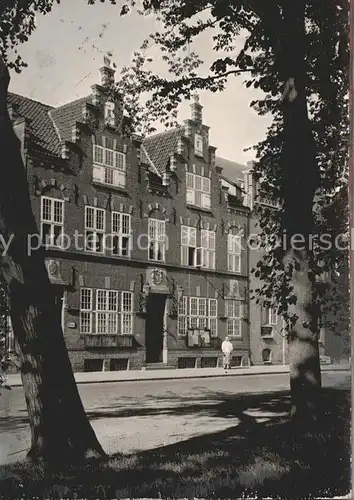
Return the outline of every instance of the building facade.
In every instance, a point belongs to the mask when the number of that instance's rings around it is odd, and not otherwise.
[[[180,127],[144,140],[137,136],[127,137],[121,132],[124,120],[121,96],[112,94],[110,89],[114,79],[114,70],[108,66],[101,68],[101,83],[93,86],[91,94],[61,107],[54,108],[15,94],[9,94],[8,107],[15,131],[21,141],[24,164],[26,169],[33,211],[38,221],[38,234],[29,236],[29,252],[45,244],[48,274],[56,291],[56,313],[61,325],[74,371],[123,370],[154,366],[181,367],[217,367],[221,361],[220,344],[227,334],[234,345],[233,365],[248,365],[250,361],[250,340],[248,300],[249,259],[246,241],[249,229],[249,208],[243,205],[241,187],[231,181],[226,186],[215,156],[216,148],[209,144],[209,127],[203,123],[202,108],[197,98],[191,108],[191,117]]]
[[[346,364],[351,359],[349,274],[347,263],[343,262],[341,268],[331,273],[325,273],[318,279],[320,286],[325,286],[330,291],[331,286],[335,288],[339,305],[336,312],[332,311],[323,316],[320,330],[319,341],[320,361],[324,363]],[[288,364],[288,344],[283,328],[283,319],[272,308],[264,307],[251,298],[252,294],[250,294],[249,307],[250,345],[250,364]],[[221,158],[216,161],[223,169],[223,174],[228,177],[223,181],[226,185],[229,179],[241,187],[243,194],[243,204],[250,209],[249,226],[249,238],[250,242],[248,250],[249,266],[249,289],[254,290],[261,287],[261,283],[251,271],[260,260],[265,249],[258,247],[257,243],[253,245],[251,241],[261,232],[258,225],[257,204],[276,211],[277,205],[269,196],[260,192],[252,174],[253,161],[244,166]]]

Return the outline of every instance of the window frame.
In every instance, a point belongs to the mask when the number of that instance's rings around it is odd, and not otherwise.
[[[122,257],[131,258],[132,244],[132,235],[131,214],[123,213],[125,212],[112,211],[111,216],[111,232],[113,237],[112,240],[112,245],[111,252],[113,256],[118,257]],[[127,255],[123,255],[123,246],[122,244],[123,238],[127,238],[128,242]],[[118,238],[118,253],[115,253],[114,250],[113,239],[114,237]],[[123,220],[126,217],[128,220],[128,232],[121,231],[124,227]],[[119,232],[115,228],[115,223],[114,219],[116,215],[119,221]]]
[[[201,229],[200,233],[201,239],[201,267],[206,269],[210,269],[215,270],[216,254],[216,231]],[[203,246],[203,239],[207,241],[207,247]],[[206,261],[207,261],[209,265],[206,265]],[[210,260],[212,261],[210,266]],[[211,239],[211,235],[213,236]],[[212,245],[210,244],[212,241]]]
[[[107,335],[116,336],[133,335],[134,329],[134,292],[123,290],[82,287],[80,289],[80,333],[83,335]],[[90,291],[90,301],[89,308],[82,308],[82,299],[84,291]],[[90,329],[83,328],[83,314],[89,314]],[[129,305],[130,309],[128,312],[124,306],[124,298],[129,296]],[[126,324],[124,319],[129,316],[129,328],[126,332]],[[104,298],[104,307],[100,306],[100,296]],[[101,327],[99,319],[103,317],[104,328]],[[115,297],[113,304],[116,307],[109,307],[112,302],[111,297]],[[113,325],[113,329],[110,329],[110,325]]]
[[[196,267],[197,259],[197,228],[190,226],[185,225],[181,225],[181,265],[191,267]],[[189,255],[190,249],[194,249],[192,259],[194,264],[189,264]],[[184,230],[186,234],[187,233],[185,238],[183,232]],[[185,242],[187,239],[187,245]]]
[[[85,251],[96,254],[96,253],[100,254],[104,254],[105,252],[104,238],[106,231],[106,210],[88,205],[86,205],[84,215],[85,239]],[[102,250],[95,250],[87,247],[87,234],[92,232],[97,238],[97,235],[101,235],[102,239]],[[97,229],[97,216],[98,212],[103,214],[103,229]],[[87,225],[88,215],[87,215],[89,210],[92,210],[94,215],[93,217],[94,223],[92,228]]]
[[[194,173],[190,172],[186,172],[186,204],[190,205],[206,210],[211,210],[211,180],[209,177],[198,175]],[[200,203],[196,201],[200,196]],[[209,187],[205,188],[206,183]],[[196,186],[198,181],[199,187]]]
[[[93,144],[92,157],[93,167],[93,182],[98,182],[107,186],[122,188],[126,188],[126,173],[127,169],[126,160],[126,153],[119,152],[112,148],[106,146],[105,137],[103,137],[104,146],[97,144]],[[107,162],[107,158],[112,154],[112,162]],[[112,182],[107,180],[108,173],[112,177]]]
[[[242,327],[243,307],[244,305],[242,301],[234,298],[226,298],[225,301],[225,315],[227,319],[226,330],[229,337],[238,339],[242,338]],[[239,316],[235,315],[237,308],[239,309]],[[235,331],[238,331],[238,334],[235,334]],[[238,324],[238,328],[234,327]],[[232,314],[230,316],[230,309]],[[230,307],[232,304],[232,308]]]
[[[216,298],[212,298],[192,296],[183,296],[181,300],[182,304],[178,310],[177,333],[179,337],[185,337],[188,333],[188,329],[200,329],[209,330],[211,338],[217,338],[218,334],[218,301]],[[212,303],[215,312],[211,314],[212,309],[211,305]]]
[[[50,238],[53,238],[55,236],[54,229],[56,227],[60,228],[60,234],[58,237],[58,239],[62,238],[64,233],[65,202],[63,199],[56,198],[47,196],[41,196],[40,215],[41,239],[42,245],[54,248],[62,248],[64,243],[60,240],[58,244],[52,243],[47,244],[44,240],[44,233],[43,229],[44,225],[50,226]],[[44,209],[45,201],[49,201],[50,213],[50,219],[44,219]],[[57,203],[61,208],[60,210],[61,214],[61,222],[55,221],[55,207]]]
[[[272,364],[272,351],[269,347],[262,349],[262,363],[265,364]],[[264,353],[266,352],[270,353],[269,354],[268,360],[264,360]]]
[[[272,326],[276,326],[278,321],[278,315],[274,307],[268,307],[267,310],[267,318],[268,322],[267,324]]]
[[[198,231],[196,227],[184,225],[181,225],[181,265],[188,267],[210,269],[215,270],[216,260],[216,232],[212,230],[200,230]],[[191,249],[193,249],[192,264],[190,264],[189,254]],[[200,245],[197,244],[198,234],[200,239]],[[207,240],[206,246],[202,246],[205,244],[205,240]],[[207,261],[209,265],[205,265]]]
[[[148,260],[155,262],[166,262],[166,220],[149,217],[148,220]],[[163,228],[163,232],[160,232],[160,235],[162,235],[162,239],[159,239],[159,226]],[[154,243],[152,251],[153,256],[152,259],[150,255],[151,250],[151,243]],[[151,229],[155,226],[152,232],[156,233],[154,239],[151,234]],[[157,259],[159,252],[161,252],[161,259]]]
[[[242,265],[242,235],[235,235],[231,233],[228,233],[227,250],[227,267],[229,272],[236,273],[241,273]],[[235,240],[239,242],[237,244]],[[235,264],[238,263],[238,266]]]
[[[80,333],[83,334],[92,334],[93,320],[93,289],[91,288],[85,287],[81,287],[80,290],[80,302],[79,306],[80,314]],[[82,299],[84,290],[85,292],[89,291],[90,293],[90,307],[88,308],[83,308],[82,305]],[[84,331],[83,324],[83,319],[82,314],[88,314],[89,320],[89,331]]]

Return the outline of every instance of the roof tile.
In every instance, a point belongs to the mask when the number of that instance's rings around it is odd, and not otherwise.
[[[15,106],[19,116],[25,118],[29,121],[29,126],[33,141],[33,146],[38,150],[44,153],[54,155],[59,155],[60,151],[60,141],[52,121],[49,115],[49,111],[54,109],[50,106],[20,95],[11,93],[8,93],[8,105]]]
[[[160,174],[164,173],[170,157],[176,150],[178,142],[178,138],[183,135],[183,127],[178,127],[149,137],[144,140],[143,145],[147,152],[150,159]]]

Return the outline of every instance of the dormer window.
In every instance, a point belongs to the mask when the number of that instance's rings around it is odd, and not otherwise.
[[[103,143],[105,147],[97,145],[93,145],[93,181],[98,182],[102,184],[119,187],[125,187],[126,183],[126,155],[123,153],[115,151],[114,148],[113,139],[104,139]]]
[[[104,110],[104,115],[105,123],[110,126],[113,127],[115,127],[115,103],[113,102],[109,102],[109,101],[105,103]]]
[[[195,138],[194,145],[195,155],[203,157],[203,138],[201,134],[195,134]]]
[[[211,189],[210,180],[208,177],[204,177],[191,173],[187,172],[186,177],[187,191],[186,196],[186,200],[187,204],[193,205],[202,208],[206,209],[210,209],[211,205]]]

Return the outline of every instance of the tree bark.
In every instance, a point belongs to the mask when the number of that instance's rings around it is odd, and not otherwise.
[[[7,90],[9,82],[9,72],[0,56],[0,149],[2,153],[2,176],[0,186],[0,228],[3,238],[13,237],[6,256],[2,251],[1,270],[8,284],[13,330],[18,344],[22,378],[32,437],[28,458],[32,460],[41,460],[46,464],[60,467],[72,463],[78,464],[90,457],[104,457],[105,453],[98,441],[85,413],[74,378],[62,331],[55,312],[55,295],[45,267],[45,254],[42,248],[30,253],[27,248],[29,234],[38,234],[38,229],[32,211],[25,168],[22,160],[20,142],[14,132],[7,110]]]
[[[316,286],[315,277],[311,274],[310,259],[311,255],[310,238],[314,230],[313,223],[313,204],[315,192],[319,184],[319,176],[314,139],[308,114],[306,90],[306,62],[305,0],[284,1],[282,38],[284,82],[289,82],[288,93],[284,96],[283,109],[283,141],[282,164],[284,175],[284,208],[282,225],[287,235],[287,247],[284,258],[285,269],[292,268],[291,278],[292,292],[297,298],[296,303],[290,305],[289,312],[298,319],[289,332],[289,347],[290,381],[293,417],[305,423],[316,417],[318,406],[317,398],[321,384],[321,378],[318,342],[318,311],[316,305]]]

